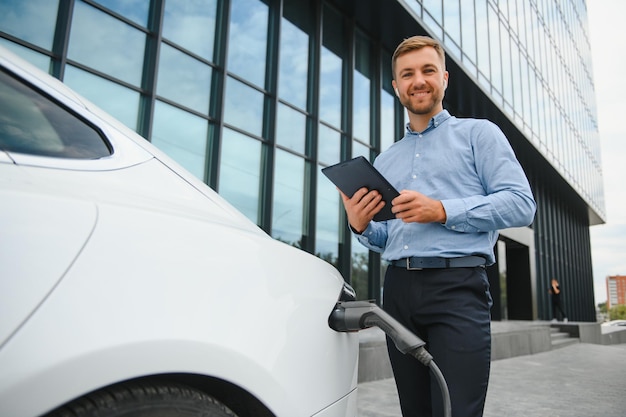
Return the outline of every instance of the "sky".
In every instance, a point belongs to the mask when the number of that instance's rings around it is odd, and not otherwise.
[[[626,67],[626,26],[623,19],[626,14],[626,0],[587,0],[589,31],[592,53],[593,67],[604,183],[606,223],[590,227],[595,297],[596,304],[606,301],[606,277],[610,275],[626,275],[626,183],[626,124],[623,120],[626,116],[626,76],[622,73]]]

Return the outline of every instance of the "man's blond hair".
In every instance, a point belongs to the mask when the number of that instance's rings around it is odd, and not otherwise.
[[[433,47],[439,56],[441,61],[444,72],[446,68],[445,61],[445,52],[439,41],[427,36],[413,36],[402,41],[396,49],[392,57],[392,75],[395,80],[395,71],[397,58],[414,50],[418,50],[427,47]]]

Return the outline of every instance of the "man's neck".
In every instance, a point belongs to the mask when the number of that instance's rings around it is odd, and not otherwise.
[[[408,111],[409,120],[409,124],[412,131],[417,132],[422,132],[428,127],[430,120],[442,111],[444,107],[442,107],[430,113],[426,114],[415,114]]]

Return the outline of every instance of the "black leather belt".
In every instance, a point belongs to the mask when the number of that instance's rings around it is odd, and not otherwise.
[[[467,256],[465,257],[452,258],[432,257],[417,257],[403,258],[398,260],[390,261],[393,266],[405,268],[409,270],[434,269],[437,268],[462,268],[484,266],[486,262],[485,258],[478,256]]]

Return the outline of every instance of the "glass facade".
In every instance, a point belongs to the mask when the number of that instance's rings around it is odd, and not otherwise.
[[[600,156],[584,1],[528,0],[400,0],[384,2],[372,0],[61,0],[5,0],[0,3],[0,44],[55,76],[149,140],[213,188],[275,238],[315,254],[338,267],[362,299],[380,299],[384,262],[357,243],[348,231],[339,194],[320,172],[321,168],[358,155],[371,159],[403,135],[406,114],[392,93],[390,63],[392,51],[402,38],[426,32],[443,41],[451,63],[462,70],[485,110],[470,115],[492,118],[492,107],[502,113],[526,145],[535,149],[544,165],[522,162],[540,202],[547,201],[535,224],[537,275],[532,286],[542,286],[547,276],[570,266],[567,259],[589,255],[588,225],[603,222],[604,210]],[[571,186],[578,211],[570,214],[568,205],[542,181],[542,175],[556,176]],[[575,250],[561,247],[573,227],[582,235]],[[548,316],[541,293],[536,291],[536,317]],[[590,265],[572,265],[575,275],[590,274]],[[580,319],[586,318],[587,300],[582,294]],[[453,96],[446,104],[463,109]],[[562,226],[549,219],[563,215]],[[379,23],[372,22],[371,16],[380,16]]]

